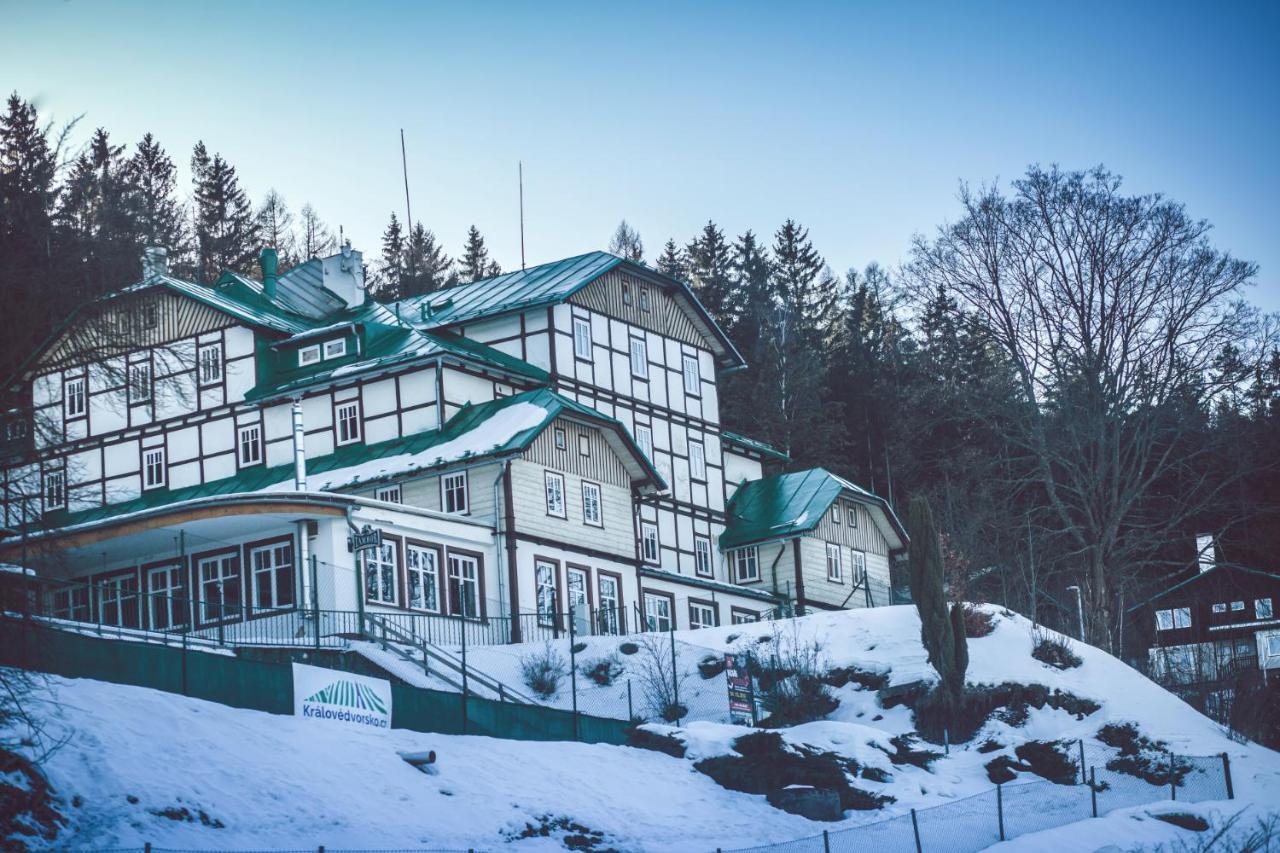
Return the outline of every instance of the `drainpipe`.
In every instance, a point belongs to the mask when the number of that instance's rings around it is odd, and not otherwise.
[[[297,530],[298,546],[297,550],[299,571],[301,575],[301,582],[297,588],[301,590],[298,605],[303,611],[304,616],[316,608],[307,606],[315,601],[315,591],[313,587],[310,569],[310,555],[308,529],[309,521],[305,519],[298,519],[295,524]],[[317,632],[319,627],[317,619]]]
[[[493,526],[495,538],[494,566],[499,569],[496,573],[498,585],[498,609],[499,613],[505,612],[505,603],[506,599],[503,573],[501,569],[502,545],[504,541],[504,533],[500,523],[499,490],[506,477],[510,464],[510,459],[503,461],[498,475],[495,479],[492,486],[493,506]]]
[[[293,397],[292,406],[293,442],[295,473],[295,490],[301,492],[307,491],[307,479],[305,449],[305,434],[303,426],[303,417],[300,397]]]

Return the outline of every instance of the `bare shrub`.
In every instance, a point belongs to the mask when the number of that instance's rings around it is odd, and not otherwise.
[[[633,670],[640,687],[645,705],[652,715],[669,722],[675,722],[687,715],[687,709],[679,700],[690,673],[680,670],[672,652],[671,640],[664,635],[644,634],[638,640],[637,665]]]
[[[768,663],[752,667],[761,670],[760,682],[762,703],[769,716],[765,724],[774,727],[789,726],[824,718],[840,704],[824,680],[828,669],[820,642],[816,640],[802,641],[793,622],[790,632],[784,632],[775,624],[767,649]]]
[[[615,654],[602,657],[587,660],[580,664],[579,668],[583,675],[600,686],[609,686],[623,671],[620,661]]]
[[[968,603],[957,605],[961,608],[965,633],[966,638],[979,638],[989,636],[994,630],[994,621],[992,615],[986,611]]]
[[[1033,642],[1032,657],[1050,666],[1060,670],[1072,669],[1082,665],[1082,659],[1075,653],[1072,643],[1064,636],[1036,626],[1033,630],[1032,638]]]
[[[560,682],[568,672],[564,658],[548,640],[540,651],[532,652],[521,657],[520,662],[522,680],[535,694],[545,699],[557,694]]]

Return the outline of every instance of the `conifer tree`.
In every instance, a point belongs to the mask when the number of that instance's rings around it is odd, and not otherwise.
[[[210,155],[202,141],[197,143],[193,151],[192,164],[194,187],[193,229],[195,236],[198,277],[204,281],[215,280],[226,269],[252,275],[258,252],[257,226],[250,203],[236,176],[235,169],[218,154]]]
[[[284,198],[276,189],[272,188],[268,192],[258,210],[256,218],[260,239],[264,246],[276,248],[279,260],[278,271],[282,273],[295,266],[300,262],[298,243],[294,228],[293,215]]]
[[[732,295],[731,267],[732,263],[732,253],[723,233],[710,219],[696,238],[689,243],[685,250],[689,283],[708,312],[723,328],[731,328],[735,323],[735,307]]]
[[[659,272],[681,281],[687,282],[688,276],[687,261],[682,250],[677,245],[673,239],[669,239],[664,246],[662,254],[656,259],[656,268]]]
[[[73,163],[61,200],[58,217],[73,248],[69,257],[84,295],[95,297],[141,277],[141,252],[143,240],[134,204],[137,198],[131,187],[124,146],[113,144],[105,129],[99,128],[92,137],[88,147]]]
[[[334,253],[336,249],[336,241],[332,233],[322,221],[315,209],[310,203],[305,203],[300,211],[299,236],[299,249],[304,260],[316,257],[324,257]]]
[[[729,427],[782,446],[785,436],[782,417],[781,384],[778,369],[777,308],[767,251],[749,229],[735,240],[731,263],[732,289],[740,306],[733,326],[726,330],[747,363],[747,369],[725,374],[722,379],[723,389],[721,393],[722,418]]]
[[[377,297],[387,303],[404,297],[405,239],[402,227],[395,213],[392,211],[389,223],[382,236],[381,258],[377,270]]]
[[[497,263],[490,258],[482,235],[473,224],[469,229],[468,235],[463,254],[458,263],[459,267],[459,280],[463,283],[467,283],[501,274],[501,270]]]
[[[414,226],[405,245],[405,257],[402,266],[403,275],[400,299],[429,293],[458,283],[458,279],[453,270],[454,263],[446,254],[433,233],[418,222]]]
[[[134,197],[134,205],[138,226],[144,245],[164,247],[167,251],[171,268],[180,275],[190,275],[189,240],[185,209],[177,197],[176,169],[172,160],[151,134],[147,133],[137,145],[129,161],[129,181]]]
[[[963,692],[964,669],[960,667],[958,657],[967,665],[967,645],[963,628],[963,614],[959,616],[960,631],[957,639],[953,626],[953,616],[949,613],[946,597],[941,544],[927,498],[917,496],[912,499],[909,509],[909,557],[910,587],[921,621],[921,635],[928,659],[938,673],[945,691],[957,700]]]
[[[618,256],[639,263],[643,262],[644,247],[640,234],[623,219],[617,227],[609,243],[608,252]]]

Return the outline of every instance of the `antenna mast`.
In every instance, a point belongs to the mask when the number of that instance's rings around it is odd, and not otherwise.
[[[521,255],[521,265],[522,271],[525,270],[525,250],[524,227],[523,194],[523,174],[522,161],[518,161],[519,202],[520,233]]]
[[[406,222],[405,226],[406,246],[411,239],[413,231],[413,223],[411,215],[409,188],[407,173],[407,160],[404,131],[401,127],[400,134],[402,153],[402,168],[404,180],[406,207]],[[409,277],[411,281],[415,279],[414,260],[414,254],[411,250],[406,252],[409,263]],[[400,281],[398,288],[402,297],[404,294],[404,282]]]

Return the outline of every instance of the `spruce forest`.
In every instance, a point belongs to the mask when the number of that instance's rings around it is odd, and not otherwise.
[[[803,225],[803,211],[779,211],[778,222],[734,235],[710,221],[695,235],[670,235],[654,253],[628,223],[581,236],[583,252],[601,246],[689,284],[750,365],[722,378],[721,416],[726,427],[789,453],[792,468],[823,466],[888,499],[903,519],[913,498],[927,498],[944,545],[943,561],[952,597],[997,602],[1074,634],[1076,613],[1070,585],[1081,587],[1088,640],[1121,653],[1125,647],[1125,611],[1196,565],[1195,536],[1213,533],[1219,561],[1270,570],[1280,549],[1280,357],[1273,321],[1246,301],[1259,270],[1214,244],[1210,227],[1171,198],[1128,194],[1119,176],[1101,167],[1079,171],[1034,165],[1009,185],[964,188],[955,222],[919,222],[912,251],[903,265],[833,271]],[[76,308],[140,279],[143,247],[165,246],[173,274],[209,284],[226,268],[255,276],[259,248],[277,247],[283,268],[337,249],[338,236],[309,203],[295,209],[276,188],[241,186],[235,167],[202,141],[189,154],[193,183],[180,186],[173,153],[150,135],[126,144],[99,128],[84,148],[72,147],[75,125],[54,126],[15,93],[0,116],[0,286],[8,319],[0,345],[0,369],[6,377]],[[475,225],[454,256],[426,224],[389,215],[380,246],[363,246],[373,295],[387,302],[502,273]]]

